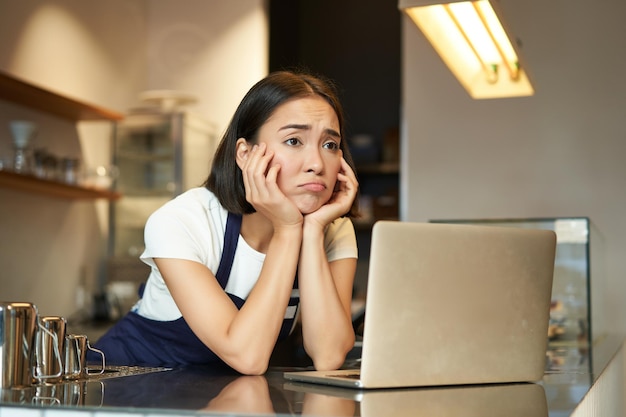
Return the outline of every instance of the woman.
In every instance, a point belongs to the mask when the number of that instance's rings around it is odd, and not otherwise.
[[[289,334],[298,315],[302,328],[304,348],[318,370],[337,369],[354,343],[350,307],[357,254],[354,229],[348,217],[355,215],[358,184],[344,135],[342,109],[331,84],[313,76],[289,72],[276,72],[258,82],[246,95],[237,109],[219,145],[205,187],[191,189],[166,204],[150,216],[145,229],[146,249],[140,258],[152,268],[141,299],[95,346],[105,352],[108,363],[158,366],[216,363],[223,362],[240,373],[255,375],[264,373],[277,340]]]

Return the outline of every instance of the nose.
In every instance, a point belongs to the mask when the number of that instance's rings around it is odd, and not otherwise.
[[[311,147],[311,149],[307,152],[307,156],[305,162],[305,168],[306,172],[311,172],[317,174],[323,173],[324,162],[320,150],[316,147]]]

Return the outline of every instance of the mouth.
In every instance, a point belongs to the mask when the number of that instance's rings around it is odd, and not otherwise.
[[[313,192],[321,192],[325,190],[326,190],[326,186],[324,184],[315,182],[310,182],[312,183],[306,183],[301,185],[300,187],[308,191]]]

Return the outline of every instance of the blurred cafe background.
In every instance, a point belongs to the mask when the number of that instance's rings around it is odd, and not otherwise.
[[[111,323],[134,303],[137,286],[148,276],[138,257],[142,250],[143,222],[156,207],[189,187],[200,185],[207,176],[214,148],[245,91],[271,70],[302,66],[336,80],[347,115],[347,137],[358,166],[363,216],[355,224],[358,233],[360,257],[354,295],[357,310],[367,287],[368,238],[373,222],[379,219],[507,224],[516,227],[542,227],[556,229],[559,238],[551,340],[584,343],[607,332],[626,332],[626,219],[626,132],[623,113],[626,106],[626,84],[623,79],[626,3],[618,0],[591,2],[500,1],[500,5],[523,56],[535,93],[526,97],[473,99],[447,68],[421,31],[394,1],[174,0],[0,0],[0,299],[34,302],[42,314],[63,315],[75,323]]]

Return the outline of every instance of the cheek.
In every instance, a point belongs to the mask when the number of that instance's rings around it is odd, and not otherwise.
[[[293,176],[293,172],[294,166],[293,161],[290,162],[288,158],[282,157],[279,155],[275,155],[271,162],[271,165],[280,165],[281,168],[278,174],[277,181],[279,185],[284,181],[289,178]]]
[[[341,158],[337,156],[333,155],[332,157],[327,158],[326,163],[327,171],[331,174],[335,176],[337,175],[341,168]]]

